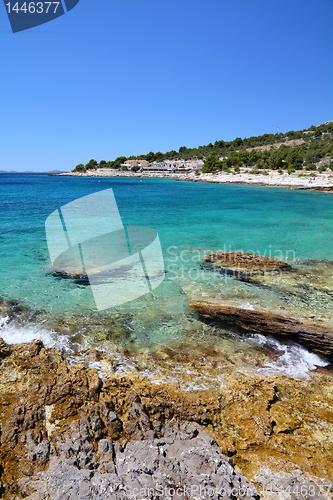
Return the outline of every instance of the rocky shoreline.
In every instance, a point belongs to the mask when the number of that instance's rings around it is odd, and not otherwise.
[[[303,345],[312,351],[320,355],[324,356],[333,363],[333,329],[327,328],[314,324],[305,324],[297,320],[283,316],[274,315],[267,311],[261,311],[251,310],[205,302],[194,302],[191,305],[198,313],[205,317],[217,319],[222,322],[238,326],[242,329],[251,333],[257,333],[265,335],[270,335],[282,340],[296,342]]]
[[[69,352],[47,347],[40,341],[10,345],[0,339],[0,497],[6,500],[110,500],[204,499],[235,500],[333,500],[333,381],[331,367],[315,363],[306,377],[288,376],[277,373],[266,375],[260,369],[268,352],[254,345],[246,352],[237,344],[233,349],[217,349],[218,335],[224,337],[226,330],[221,329],[211,345],[192,344],[186,340],[155,352],[144,349],[135,369],[124,363],[120,371],[115,351],[104,352],[95,348]],[[261,305],[247,309],[218,302],[218,297],[209,297],[210,301],[189,300],[193,316],[225,322],[236,328],[299,342],[318,353],[333,360],[333,338],[331,308],[333,262],[325,261],[302,267],[272,258],[238,252],[218,252],[205,255],[200,264],[218,277],[227,275],[246,283],[247,288],[258,287],[302,300],[301,318],[294,317],[288,304],[282,310],[286,315],[261,310]],[[121,323],[108,323],[106,336],[102,316],[96,327],[101,349],[106,341],[125,346],[127,357],[138,361],[138,352],[130,342],[130,331]],[[9,322],[30,313],[18,304],[2,302],[3,315]],[[87,318],[72,317],[70,323],[57,323],[58,334],[79,330],[80,321],[87,322]],[[181,365],[189,382],[187,386],[179,375]],[[237,349],[247,364],[237,364]],[[42,313],[31,311],[37,322],[42,321]],[[327,307],[324,314],[318,312],[318,302]],[[318,313],[313,316],[313,302]]]
[[[21,499],[40,500],[64,498],[86,500],[96,499],[213,498],[234,500],[238,498],[271,500],[280,499],[332,498],[333,484],[333,445],[332,441],[333,419],[333,381],[330,373],[324,370],[313,372],[309,380],[293,379],[280,375],[264,377],[257,374],[240,372],[225,376],[220,390],[214,389],[184,391],[176,384],[153,383],[143,376],[134,373],[112,374],[102,380],[96,369],[66,359],[56,348],[45,348],[41,341],[10,346],[0,340],[0,413],[1,435],[0,462],[1,498],[13,500]],[[172,489],[178,496],[169,494]]]
[[[325,323],[319,318],[311,316],[307,318],[296,318],[281,314],[277,314],[271,311],[260,308],[254,309],[245,309],[241,307],[235,307],[227,303],[221,304],[204,301],[192,301],[191,305],[198,313],[204,317],[216,319],[221,322],[235,325],[245,331],[252,333],[256,333],[298,343],[303,345],[312,351],[324,356],[333,362],[333,329],[330,322]],[[299,297],[304,293],[309,297],[319,294],[328,301],[332,295],[333,285],[330,274],[326,276],[318,274],[314,275],[314,271],[308,272],[294,268],[288,263],[272,258],[246,253],[229,251],[207,254],[202,259],[202,266],[215,272],[230,275],[239,280],[258,287],[272,288],[281,293],[286,291]],[[305,306],[302,313],[305,314]]]
[[[107,169],[89,170],[83,173],[72,172],[64,174],[57,174],[57,176],[90,177],[113,177],[136,178],[142,180],[149,178],[167,178],[177,180],[197,182],[233,184],[257,185],[261,186],[282,187],[291,189],[314,190],[328,192],[333,192],[333,174],[323,173],[316,173],[311,178],[307,177],[299,177],[298,173],[286,174],[279,174],[275,171],[269,171],[268,175],[260,174],[253,174],[246,172],[235,173],[235,174],[223,172],[216,174],[203,174],[197,175],[193,172],[187,173],[167,173],[137,172],[139,173]]]

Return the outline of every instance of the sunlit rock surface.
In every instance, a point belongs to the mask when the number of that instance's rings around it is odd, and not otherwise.
[[[268,467],[274,475],[283,472],[290,474],[297,468],[319,481],[331,481],[333,477],[333,384],[330,372],[323,369],[312,374],[308,380],[288,378],[282,375],[263,376],[257,373],[236,371],[225,375],[219,388],[207,388],[200,390],[183,390],[180,383],[153,381],[137,373],[115,374],[113,358],[96,352],[95,358],[109,366],[109,375],[101,379],[97,371],[86,364],[70,364],[57,349],[45,348],[39,340],[29,344],[7,346],[3,341],[0,345],[1,450],[0,455],[2,497],[6,499],[23,498],[52,498],[52,483],[74,488],[69,498],[105,498],[105,491],[110,491],[110,498],[122,498],[127,479],[133,487],[139,483],[147,486],[164,479],[163,470],[168,469],[171,483],[223,485],[219,467],[227,474],[229,484],[248,486],[247,498],[256,498],[255,489],[245,480],[253,481],[259,492],[263,487],[263,467]],[[139,466],[140,456],[145,457],[144,464]],[[94,355],[90,352],[90,363]],[[177,366],[176,360],[169,359]]]
[[[226,272],[242,279],[249,280],[257,276],[261,276],[267,273],[276,273],[284,271],[289,271],[293,268],[287,263],[273,258],[240,252],[220,252],[204,255],[203,260],[206,265],[212,265],[212,267],[218,270]]]

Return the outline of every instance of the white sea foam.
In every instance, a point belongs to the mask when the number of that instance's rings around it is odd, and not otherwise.
[[[237,306],[247,310],[255,310],[254,306],[248,302],[244,302]]]
[[[279,354],[278,358],[274,361],[268,362],[264,367],[258,370],[263,374],[268,375],[276,373],[280,373],[290,377],[307,377],[308,372],[317,368],[328,366],[330,363],[316,354],[310,352],[303,347],[295,343],[282,344],[277,340],[271,337],[266,337],[260,334],[252,336],[252,341],[257,344],[270,348]]]
[[[9,316],[4,316],[6,317],[0,318],[0,328],[4,327],[8,322],[9,320]]]
[[[261,373],[268,376],[275,373],[279,373],[291,377],[308,377],[308,372],[317,368],[330,365],[326,360],[295,343],[283,344],[274,338],[256,334],[246,340],[256,345],[267,348],[278,354],[276,360],[269,361],[262,368],[256,369]],[[69,337],[50,330],[40,325],[29,323],[22,324],[10,319],[8,316],[0,317],[0,337],[8,344],[17,344],[30,342],[38,339],[41,340],[46,347],[55,347],[69,354],[69,361],[74,364],[78,362],[78,358],[74,354]],[[113,353],[114,358],[118,360],[118,365],[115,371],[116,374],[125,373],[129,371],[136,371],[135,366],[127,359],[117,353]],[[106,376],[102,365],[96,362],[90,364],[102,375]],[[176,368],[167,378],[169,380],[178,380]],[[187,375],[199,375],[191,370],[190,370],[184,370]],[[148,379],[152,379],[151,372],[147,369],[145,374]],[[157,383],[155,378],[157,374],[155,368],[152,383]],[[160,383],[166,377],[160,373],[161,377]],[[193,390],[192,383],[188,386]],[[201,388],[200,384],[196,389]]]
[[[36,340],[41,340],[45,347],[56,347],[61,350],[70,350],[69,340],[66,336],[53,332],[33,323],[19,324],[14,320],[10,320],[8,316],[7,316],[0,319],[0,337],[8,344],[14,344],[27,343]]]

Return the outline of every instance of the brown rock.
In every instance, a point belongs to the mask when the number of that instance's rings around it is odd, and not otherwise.
[[[89,479],[95,470],[105,474],[114,474],[114,450],[120,450],[125,440],[152,439],[157,435],[159,440],[168,438],[170,429],[185,421],[192,422],[186,429],[179,427],[179,439],[195,439],[192,423],[201,424],[216,440],[226,455],[231,456],[238,469],[251,478],[265,465],[275,471],[284,470],[290,462],[320,477],[326,478],[333,477],[333,447],[331,438],[333,422],[333,382],[329,375],[314,374],[310,381],[290,379],[281,375],[266,378],[257,374],[236,373],[223,376],[223,386],[219,389],[185,391],[177,384],[152,383],[144,377],[131,373],[124,375],[111,375],[98,384],[95,374],[82,365],[70,365],[56,349],[37,349],[24,345],[11,347],[11,353],[0,366],[0,420],[1,430],[0,467],[3,498],[11,500],[25,493],[18,487],[30,478],[48,471],[53,458],[58,457],[65,470],[76,466]],[[1,383],[7,376],[6,367],[7,362],[17,372],[11,383]],[[27,351],[35,353],[30,360],[30,369],[24,355]]]
[[[215,269],[232,275],[238,278],[249,280],[253,277],[269,273],[286,271],[290,271],[292,268],[288,263],[272,258],[260,256],[248,253],[238,252],[218,252],[216,253],[208,254],[203,257],[203,260],[206,265],[211,265]]]
[[[192,302],[191,305],[199,314],[213,318],[219,319],[220,321],[236,325],[252,333],[259,333],[265,335],[271,335],[281,339],[294,341],[304,345],[311,350],[333,360],[333,330],[322,326],[306,324],[294,319],[282,316],[274,315],[268,312],[251,310],[205,302]]]
[[[1,337],[0,339],[0,359],[2,359],[10,355],[11,351],[9,347],[4,341]]]

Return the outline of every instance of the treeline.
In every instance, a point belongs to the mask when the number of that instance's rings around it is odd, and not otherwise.
[[[128,158],[124,156],[122,156],[117,158],[113,161],[108,161],[102,160],[98,163],[96,160],[92,159],[86,164],[78,164],[73,171],[76,172],[84,172],[88,170],[93,170],[99,168],[110,168],[119,169],[121,168],[121,164],[125,162]]]
[[[326,159],[326,161],[318,167],[319,172],[325,171],[328,167],[333,171],[333,125],[327,125],[323,132],[319,136],[317,132],[311,137],[307,136],[306,142],[296,146],[288,146],[283,144],[277,149],[272,148],[262,151],[255,149],[249,151],[244,148],[234,151],[229,151],[229,155],[222,159],[216,155],[212,154],[206,157],[202,171],[205,173],[221,171],[233,171],[238,172],[241,167],[253,167],[253,172],[256,173],[267,170],[286,170],[290,173],[301,170],[313,171],[317,169],[317,165],[321,160]]]
[[[212,172],[220,170],[237,169],[243,165],[254,166],[258,169],[280,169],[297,170],[304,168],[311,170],[315,168],[315,163],[327,156],[333,159],[333,123],[328,123],[295,132],[291,131],[284,134],[267,134],[242,139],[238,137],[232,141],[227,142],[222,140],[195,148],[180,147],[178,151],[173,150],[165,153],[157,152],[150,152],[144,155],[126,157],[122,156],[112,161],[97,161],[92,159],[86,164],[80,164],[73,170],[79,172],[99,168],[127,169],[121,166],[128,159],[141,159],[151,162],[155,161],[160,162],[167,159],[176,160],[205,159],[205,164],[203,168],[203,172]],[[283,143],[299,138],[305,142],[297,146],[290,146]],[[272,145],[272,148],[264,151],[255,150],[247,151],[247,149]],[[273,149],[275,143],[282,143],[278,149]]]

